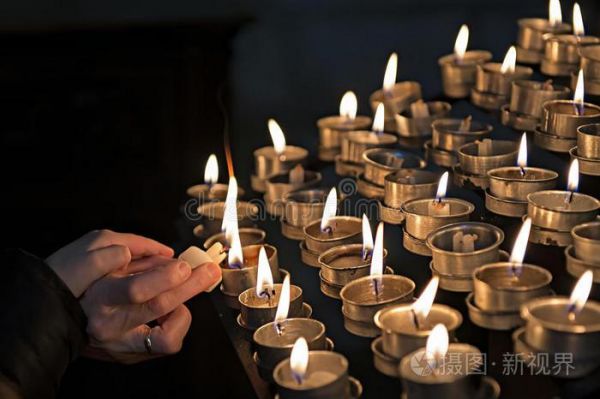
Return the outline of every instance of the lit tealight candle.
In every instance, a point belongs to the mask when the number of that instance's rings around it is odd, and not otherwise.
[[[207,160],[204,172],[204,184],[200,184],[192,186],[187,189],[187,194],[191,197],[198,198],[201,203],[205,200],[224,200],[226,196],[228,188],[227,185],[218,183],[219,177],[219,168],[217,158],[215,154],[211,154]],[[239,188],[238,193],[241,197],[245,193]]]

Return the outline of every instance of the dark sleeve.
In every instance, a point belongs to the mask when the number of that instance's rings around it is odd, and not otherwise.
[[[15,398],[51,398],[55,396],[62,376],[67,366],[76,356],[86,343],[86,319],[78,301],[55,273],[47,266],[43,260],[19,250],[6,250],[0,252],[0,392],[15,392]]]

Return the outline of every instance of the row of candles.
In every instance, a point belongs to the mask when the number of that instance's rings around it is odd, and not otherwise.
[[[335,160],[338,174],[356,174],[361,194],[381,199],[382,220],[394,224],[404,223],[404,245],[409,250],[432,257],[431,267],[433,278],[414,303],[415,282],[386,268],[387,251],[383,247],[383,223],[379,224],[374,241],[366,217],[337,216],[337,191],[316,188],[322,176],[301,167],[308,154],[304,148],[287,145],[281,127],[272,119],[268,124],[274,146],[256,150],[252,189],[264,193],[269,211],[282,217],[282,234],[299,242],[303,262],[319,268],[323,294],[341,299],[346,330],[361,336],[376,337],[372,345],[375,366],[384,373],[402,378],[408,398],[425,398],[432,394],[468,397],[488,389],[488,397],[498,396],[497,382],[465,371],[453,376],[443,372],[444,359],[477,354],[479,350],[467,344],[448,343],[462,322],[461,313],[447,306],[433,303],[438,287],[471,293],[466,297],[470,320],[485,328],[504,330],[522,326],[513,333],[516,352],[573,353],[578,377],[600,365],[600,355],[594,348],[600,338],[600,304],[587,300],[593,281],[598,281],[596,250],[600,248],[600,222],[594,222],[600,205],[595,198],[576,192],[580,164],[600,157],[600,147],[597,142],[600,107],[583,102],[584,68],[578,73],[574,101],[562,100],[570,92],[549,82],[529,84],[517,79],[531,76],[529,70],[515,66],[515,58],[534,63],[541,33],[565,33],[571,26],[557,22],[556,1],[550,1],[554,21],[534,19],[520,21],[519,46],[510,50],[503,64],[490,64],[488,52],[465,52],[469,29],[461,28],[454,55],[440,59],[445,92],[450,98],[471,95],[473,103],[488,108],[499,108],[511,99],[510,106],[502,108],[503,122],[523,122],[522,115],[542,116],[542,124],[531,129],[547,134],[577,131],[577,146],[591,152],[584,155],[575,147],[566,191],[553,190],[558,176],[555,172],[528,166],[525,134],[519,145],[485,139],[492,127],[467,118],[447,119],[449,103],[423,103],[418,82],[396,82],[397,56],[390,56],[382,89],[370,96],[375,114],[370,131],[371,118],[357,115],[356,96],[349,91],[342,99],[339,116],[318,120],[321,159]],[[241,190],[233,176],[227,186],[218,184],[216,159],[210,158],[204,184],[190,188],[189,194],[214,201],[200,203],[199,214],[206,216],[198,235],[223,230],[206,240],[205,248],[223,266],[222,292],[231,307],[239,308],[239,327],[253,331],[254,357],[262,376],[277,383],[281,398],[359,397],[360,383],[348,375],[348,360],[331,350],[334,344],[326,337],[326,325],[310,318],[311,307],[303,302],[302,289],[290,283],[289,273],[279,268],[277,248],[264,243],[265,232],[249,227],[255,206],[237,199]],[[418,156],[396,149],[399,139],[426,136],[432,131],[433,139],[424,145],[431,158],[443,161],[456,155],[459,165],[450,160],[455,177],[467,174],[484,176],[478,187],[486,189],[486,207],[500,214],[525,218],[510,256],[499,249],[505,234],[495,226],[467,221],[474,206],[465,200],[444,197],[449,175],[425,171],[426,162]],[[566,250],[568,271],[580,277],[570,297],[549,297],[552,275],[542,267],[523,263],[527,242],[556,243],[572,243]],[[588,44],[565,36],[556,38],[545,36],[546,50],[557,42],[566,46]],[[417,374],[411,362],[423,358],[431,373]],[[531,101],[524,101],[532,114],[520,113],[523,101],[512,101],[529,97]],[[576,6],[573,19],[581,19]],[[583,56],[580,63],[592,69]],[[581,31],[576,30],[574,37],[581,39]],[[396,135],[383,132],[396,129]]]

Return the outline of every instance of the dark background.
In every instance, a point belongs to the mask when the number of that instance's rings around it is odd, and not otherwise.
[[[157,1],[23,0],[0,5],[0,168],[2,175],[3,247],[20,246],[43,257],[94,227],[141,233],[172,244],[178,237],[175,223],[186,186],[202,180],[204,164],[210,151],[217,153],[221,164],[221,181],[225,181],[222,135],[227,114],[239,183],[248,189],[253,149],[269,143],[266,119],[275,116],[282,126],[290,144],[300,144],[315,151],[317,140],[315,121],[320,116],[336,113],[341,95],[350,88],[359,96],[359,112],[368,113],[367,95],[380,86],[387,57],[392,50],[400,53],[398,80],[408,79],[421,81],[426,99],[441,93],[437,57],[451,52],[459,25],[466,22],[471,30],[470,48],[488,49],[499,61],[516,38],[518,17],[547,16],[547,0],[536,0],[304,1]],[[183,357],[195,366],[189,370],[173,369],[169,359],[137,367],[134,375],[124,373],[121,367],[80,360],[67,374],[63,397],[105,397],[113,385],[121,386],[122,397],[168,397],[218,389],[222,397],[245,397],[245,378],[205,297],[195,299],[206,308],[205,318],[194,315],[194,329],[205,329],[206,341],[187,342]],[[580,0],[588,33],[600,34],[600,3],[595,0]],[[107,385],[89,392],[81,390],[95,382],[85,379],[90,368],[106,378]],[[562,1],[564,19],[570,21],[572,1]],[[154,378],[161,375],[170,383],[159,387]],[[203,383],[188,384],[189,379],[202,379]]]

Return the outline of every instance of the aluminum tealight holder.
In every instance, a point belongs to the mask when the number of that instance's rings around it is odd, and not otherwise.
[[[238,324],[242,327],[248,330],[253,331],[262,326],[271,322],[275,319],[276,312],[283,284],[279,283],[274,285],[268,296],[258,296],[256,292],[256,287],[249,288],[241,293],[238,298],[240,305],[240,313],[238,317]],[[302,288],[291,284],[290,289],[290,301],[288,314],[290,318],[297,318],[308,317],[307,312],[307,308],[303,301],[303,297]]]
[[[318,260],[320,254],[329,249],[341,245],[359,243],[362,241],[362,221],[360,218],[348,216],[336,216],[331,218],[329,224],[334,228],[327,231],[321,231],[321,219],[315,220],[304,227],[304,240],[300,242],[301,257],[303,262],[310,266],[320,268]]]
[[[425,151],[428,160],[439,166],[451,168],[458,162],[457,153],[461,146],[468,143],[488,138],[493,128],[491,125],[472,120],[470,117],[464,119],[448,118],[435,120],[432,124],[432,141],[425,143]]]
[[[409,108],[410,104],[422,98],[420,83],[413,81],[396,82],[391,89],[387,91],[380,89],[372,93],[369,99],[373,112],[375,112],[379,104],[383,103],[385,107],[385,121],[394,121],[395,115]]]
[[[497,262],[501,259],[500,246],[504,240],[504,234],[501,229],[490,224],[478,222],[464,222],[449,225],[436,230],[429,234],[427,238],[427,245],[430,249],[432,254],[431,269],[433,274],[439,277],[440,288],[450,291],[459,292],[470,292],[473,288],[473,282],[472,275],[474,270],[481,265]]]
[[[395,146],[398,140],[395,135],[384,133],[378,133],[370,131],[353,131],[346,134],[342,139],[341,154],[335,158],[336,166],[336,173],[341,176],[356,176],[364,171],[364,164],[363,153],[367,150],[373,148],[390,148]]]
[[[266,232],[262,229],[251,227],[243,227],[238,229],[240,240],[241,245],[244,246],[259,244],[263,244],[266,237]],[[204,241],[203,246],[205,249],[209,249],[213,245],[216,243],[220,243],[226,248],[229,244],[225,232],[221,232],[211,236]]]
[[[545,42],[544,35],[549,34],[568,34],[571,30],[571,25],[561,22],[553,25],[549,20],[541,18],[524,18],[518,20],[519,31],[517,38],[517,60],[519,63],[532,64],[539,64],[543,58]]]
[[[470,94],[470,90],[475,86],[476,70],[477,66],[489,62],[492,58],[491,52],[480,50],[471,50],[465,52],[464,56],[460,59],[454,54],[444,56],[437,60],[441,70],[442,83],[444,94],[451,98],[467,98]]]
[[[255,172],[251,177],[251,184],[254,191],[260,192],[264,192],[266,188],[265,183],[268,178],[274,175],[288,172],[298,164],[304,164],[308,156],[308,151],[302,147],[286,145],[282,153],[278,154],[272,146],[260,148],[254,151]]]
[[[544,56],[541,62],[540,70],[544,74],[550,76],[568,76],[572,73],[578,71],[580,66],[580,52],[581,48],[587,46],[595,44],[600,44],[600,39],[593,36],[577,36],[573,34],[562,34],[560,35],[548,34],[544,36],[545,45],[544,48]]]
[[[600,122],[600,106],[589,103],[583,103],[580,108],[584,111],[580,114],[577,110],[578,106],[573,100],[554,100],[544,103],[543,108],[543,114],[540,125],[535,131],[534,140],[536,145],[547,150],[562,153],[567,153],[577,144],[577,130],[579,126]]]
[[[466,144],[460,147],[458,153],[458,157],[459,163],[453,167],[454,183],[460,187],[472,188],[486,190],[489,186],[489,178],[487,174],[488,171],[496,168],[513,165],[517,162],[518,148],[518,143],[511,141],[485,139],[484,140]]]
[[[426,137],[431,136],[431,125],[434,120],[447,117],[451,109],[451,105],[447,102],[435,101],[429,102],[417,101],[407,109],[395,115],[396,127],[396,131],[400,137]]]
[[[304,227],[315,220],[320,219],[322,215],[328,190],[319,188],[308,189],[289,192],[284,197],[284,214],[281,220],[281,226],[282,234],[287,238],[298,240],[304,240]]]
[[[341,147],[342,137],[350,131],[363,130],[368,129],[372,122],[371,117],[358,115],[353,119],[343,116],[330,116],[321,118],[317,121],[317,125],[319,132],[319,147],[318,156],[321,161],[334,161],[335,157],[340,153]]]
[[[579,53],[581,58],[580,67],[583,72],[585,83],[585,88],[587,93],[598,96],[600,93],[600,44],[592,45],[580,48]],[[577,72],[573,72],[571,75],[571,86],[573,90],[575,88],[578,76]]]
[[[200,221],[194,229],[194,234],[199,237],[207,237],[221,232],[225,209],[225,201],[219,201],[217,202],[207,202],[199,205],[197,211],[200,217]],[[254,225],[254,222],[259,211],[258,207],[256,205],[249,202],[241,201],[237,201],[237,207],[238,223],[239,227],[250,227]]]
[[[571,159],[577,159],[579,163],[579,170],[581,174],[596,176],[600,176],[600,124],[595,123],[593,124],[579,126],[577,130],[577,146],[570,149],[569,154],[570,152]]]
[[[438,182],[441,174],[421,169],[402,169],[394,173],[386,176],[384,180],[384,198],[380,205],[380,216],[383,221],[390,224],[401,224],[404,220],[404,214],[401,208],[402,204],[413,199],[422,198],[431,198],[435,196],[437,189]]]
[[[418,156],[409,152],[397,149],[375,148],[367,150],[363,153],[364,173],[358,176],[357,181],[357,188],[359,193],[368,198],[377,198],[382,199],[384,196],[384,184],[386,176],[401,169],[408,168],[422,168],[426,167],[426,162]]]
[[[503,124],[519,131],[535,131],[543,112],[543,105],[546,101],[570,98],[571,90],[567,87],[555,84],[549,81],[545,82],[541,82],[530,80],[518,80],[512,82],[510,99],[510,103],[502,106],[501,111],[501,120]]]
[[[305,189],[317,186],[321,181],[322,178],[321,173],[307,170],[299,170],[299,176],[298,181],[294,181],[293,172],[285,173],[272,176],[267,179],[265,183],[265,190],[264,198],[267,212],[273,215],[279,216],[283,216],[285,207],[284,198],[287,193],[291,191]]]
[[[571,234],[573,243],[565,249],[566,263],[567,272],[573,276],[578,278],[586,271],[592,271],[593,275],[593,282],[600,283],[600,260],[598,256],[600,253],[600,221],[595,221],[578,225],[571,230]]]
[[[530,78],[533,73],[532,69],[528,67],[518,66],[511,72],[501,72],[502,64],[489,62],[483,65],[477,65],[476,85],[471,92],[471,102],[478,107],[490,110],[498,110],[505,104],[509,103],[511,92],[511,85],[513,81],[526,79]]]

